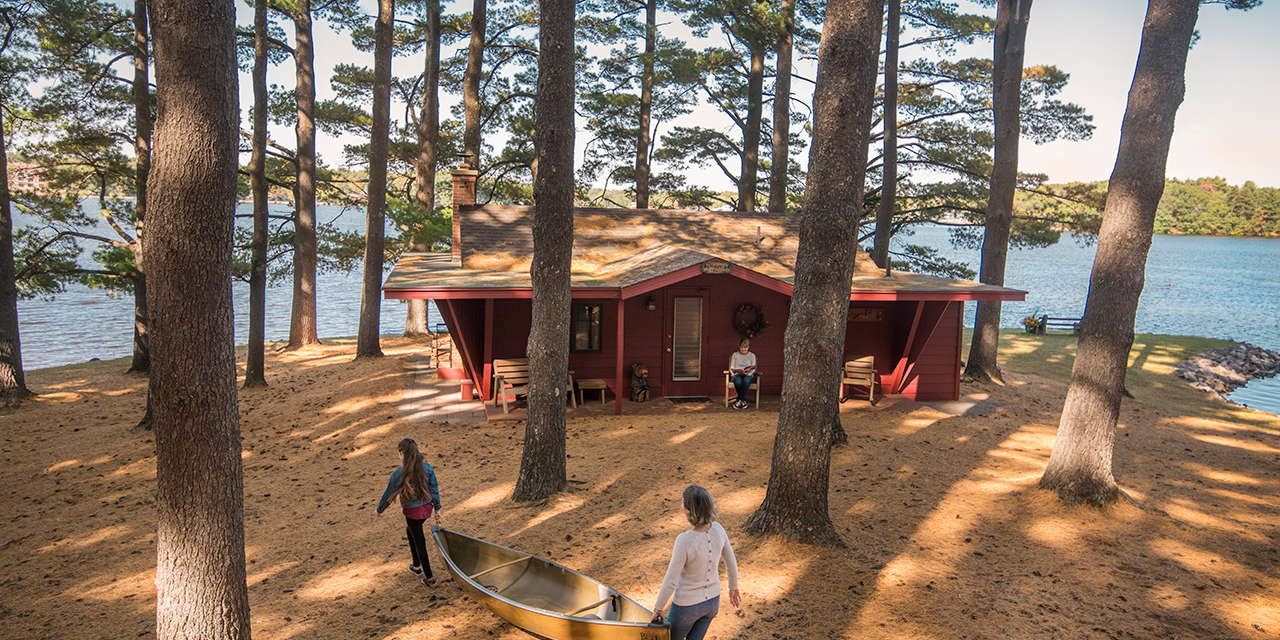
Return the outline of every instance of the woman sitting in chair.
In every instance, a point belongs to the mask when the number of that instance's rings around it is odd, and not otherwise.
[[[738,397],[732,406],[736,409],[745,409],[748,405],[746,400],[750,386],[754,381],[756,373],[756,357],[749,349],[749,339],[744,338],[740,341],[738,351],[732,355],[729,368]]]

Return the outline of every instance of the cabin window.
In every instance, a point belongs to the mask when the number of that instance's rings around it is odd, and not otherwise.
[[[602,349],[602,309],[601,305],[583,304],[572,304],[571,335],[571,353],[600,353]]]

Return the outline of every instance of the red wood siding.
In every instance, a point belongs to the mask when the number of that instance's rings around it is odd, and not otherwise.
[[[947,307],[932,334],[919,351],[901,394],[918,401],[946,401],[958,399],[959,360],[957,356],[962,335],[960,322],[962,317],[963,302],[950,302]]]

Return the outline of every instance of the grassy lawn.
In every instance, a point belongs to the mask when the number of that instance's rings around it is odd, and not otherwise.
[[[1185,358],[1212,349],[1232,345],[1231,341],[1198,337],[1136,334],[1130,354],[1126,385],[1130,393],[1143,403],[1198,416],[1237,419],[1238,407],[1210,400],[1202,391],[1191,388],[1186,381],[1173,375],[1173,367]],[[1005,371],[1033,375],[1065,383],[1069,382],[1079,336],[1066,332],[1058,332],[1042,335],[1030,335],[1019,329],[1001,330],[998,360]],[[965,329],[962,357],[967,356],[973,330]]]

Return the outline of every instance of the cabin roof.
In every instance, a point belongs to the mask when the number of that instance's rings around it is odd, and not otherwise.
[[[798,247],[798,219],[795,215],[684,210],[576,208],[571,280],[574,288],[632,288],[655,279],[696,273],[699,265],[717,260],[737,267],[737,274],[773,281],[788,292],[794,284],[794,265]],[[480,294],[498,289],[526,291],[531,288],[529,272],[533,253],[531,206],[487,206],[458,212],[454,240],[461,245],[460,260],[448,254],[414,253],[402,255],[383,286],[388,298],[417,297],[470,290]],[[859,247],[852,284],[854,293],[881,294],[894,298],[915,297],[980,298],[1022,300],[1025,292],[989,285],[906,272],[893,272],[887,277]]]

